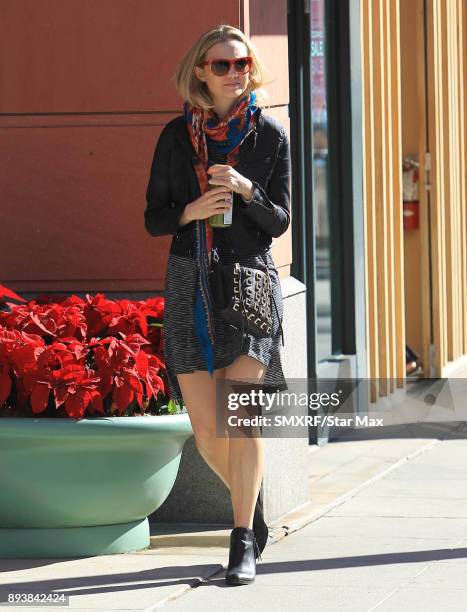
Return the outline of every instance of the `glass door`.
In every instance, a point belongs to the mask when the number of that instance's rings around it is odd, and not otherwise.
[[[326,45],[325,0],[311,0],[310,9],[310,52],[312,119],[313,175],[313,193],[316,265],[315,288],[316,310],[316,362],[322,361],[332,354],[331,279],[331,249],[329,212],[330,200],[328,184],[329,169],[328,136]]]

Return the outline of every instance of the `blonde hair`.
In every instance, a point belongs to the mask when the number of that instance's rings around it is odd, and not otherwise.
[[[246,90],[242,95],[248,94],[254,90],[257,97],[255,105],[265,107],[269,99],[269,93],[264,90],[263,86],[276,80],[271,75],[265,65],[261,60],[254,45],[241,30],[229,25],[222,24],[203,34],[185,54],[181,60],[175,73],[172,77],[175,81],[175,87],[183,99],[193,106],[206,110],[211,110],[214,106],[213,101],[206,84],[197,78],[193,68],[205,59],[207,51],[216,43],[231,40],[237,40],[244,43],[253,59],[252,65],[249,74],[249,82]]]

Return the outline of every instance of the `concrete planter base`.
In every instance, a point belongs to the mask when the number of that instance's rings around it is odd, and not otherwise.
[[[90,418],[79,421],[72,419],[36,419],[0,418],[0,557],[7,558],[61,557],[112,554],[144,549],[150,546],[148,516],[163,504],[175,483],[184,442],[193,434],[188,414],[162,416]]]
[[[54,558],[92,556],[129,552],[149,548],[149,524],[147,518],[138,521],[113,525],[103,525],[91,527],[78,527],[30,529],[0,529],[0,558]]]

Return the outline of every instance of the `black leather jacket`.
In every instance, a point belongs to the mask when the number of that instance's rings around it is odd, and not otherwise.
[[[256,126],[243,142],[239,150],[239,161],[235,168],[238,172],[252,181],[255,187],[252,203],[245,203],[239,194],[234,192],[232,224],[229,228],[213,228],[213,246],[217,247],[219,252],[234,250],[238,254],[254,254],[268,249],[273,238],[282,235],[288,228],[290,221],[290,149],[288,137],[282,125],[275,119],[262,113],[260,107]],[[166,124],[161,133],[155,149],[146,196],[147,206],[144,214],[146,231],[152,236],[173,235],[170,253],[194,257],[194,221],[179,227],[179,220],[186,204],[198,198],[201,194],[197,176],[192,161],[195,155],[183,117],[178,116]]]

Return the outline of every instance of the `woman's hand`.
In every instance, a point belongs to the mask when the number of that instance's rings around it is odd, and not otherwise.
[[[243,196],[248,200],[252,197],[254,189],[253,183],[250,180],[239,173],[232,167],[229,165],[215,164],[209,167],[208,172],[213,177],[209,180],[209,184],[214,185],[223,185]]]
[[[231,189],[223,186],[211,189],[207,191],[194,201],[186,205],[184,210],[180,218],[179,225],[183,226],[192,221],[200,219],[205,219],[215,214],[223,214],[230,210],[232,206]]]

